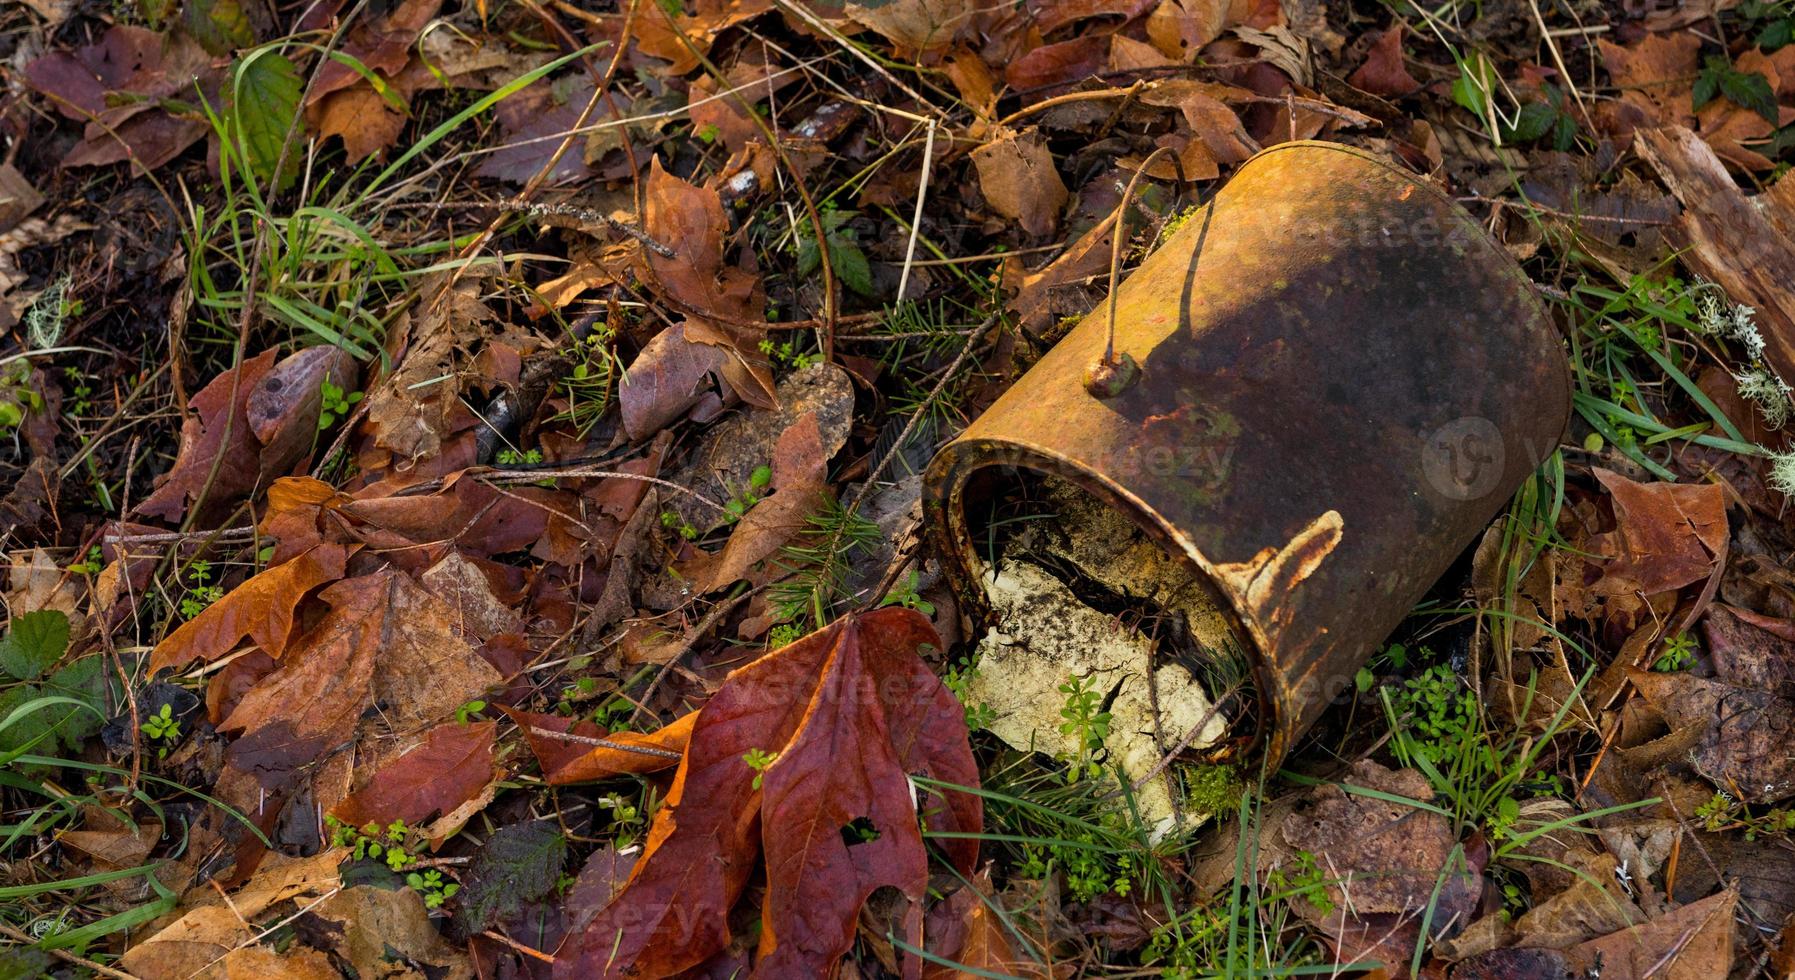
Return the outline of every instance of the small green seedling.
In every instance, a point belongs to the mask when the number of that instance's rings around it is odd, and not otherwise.
[[[751,786],[752,790],[760,790],[765,772],[777,761],[779,753],[770,753],[762,749],[756,748],[744,753],[743,760],[756,774],[752,781]]]
[[[416,851],[422,844],[422,835],[403,820],[396,820],[383,827],[373,821],[359,828],[345,823],[333,816],[325,815],[326,828],[330,832],[332,846],[349,848],[352,860],[379,859],[392,871],[402,871],[417,863]]]
[[[86,575],[96,575],[106,566],[101,546],[96,544],[91,546],[84,560],[69,565],[67,569],[71,574]]]
[[[879,603],[880,608],[895,605],[916,610],[931,617],[935,611],[934,605],[922,598],[918,591],[920,576],[917,570],[911,569],[904,578],[894,585],[893,591]]]
[[[362,400],[365,395],[361,392],[348,392],[326,379],[320,382],[321,404],[318,425],[319,431],[327,430],[340,419],[347,417],[354,405]]]
[[[996,711],[991,705],[975,699],[970,692],[971,683],[978,673],[978,668],[970,658],[963,658],[948,669],[943,676],[943,683],[964,707],[966,724],[969,731],[987,730],[996,721]]]
[[[186,593],[180,601],[179,608],[182,618],[190,620],[197,616],[205,609],[223,597],[224,592],[223,587],[210,581],[212,572],[210,562],[202,559],[195,559],[188,567],[188,576],[189,582]]]
[[[1667,639],[1659,655],[1653,662],[1652,669],[1658,672],[1674,672],[1687,669],[1692,665],[1697,647],[1694,639],[1684,632]]]
[[[459,892],[461,886],[455,882],[445,880],[441,872],[432,868],[421,872],[410,872],[405,875],[406,884],[422,896],[427,909],[435,909],[440,907],[450,898]]]
[[[159,760],[166,758],[170,750],[178,744],[182,736],[180,721],[173,717],[171,705],[165,703],[160,707],[159,711],[145,719],[140,726],[141,732],[157,746],[157,756]]]
[[[682,538],[689,541],[698,538],[698,530],[674,511],[669,510],[661,512],[660,519],[663,527],[673,530]]]
[[[466,702],[457,708],[455,714],[455,719],[458,724],[467,724],[487,708],[487,701],[475,699]]]
[[[1074,739],[1077,745],[1076,751],[1061,754],[1061,761],[1068,765],[1066,780],[1068,784],[1084,779],[1098,779],[1103,773],[1101,758],[1110,729],[1111,713],[1101,708],[1102,693],[1088,685],[1087,679],[1074,676],[1058,688],[1067,697],[1060,713],[1064,720],[1059,727],[1061,733]]]

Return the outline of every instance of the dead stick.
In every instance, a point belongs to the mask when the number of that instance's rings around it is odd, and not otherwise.
[[[596,737],[580,735],[570,732],[561,732],[529,725],[528,730],[531,734],[573,742],[659,758],[678,760],[682,757],[681,753],[669,750],[647,746],[626,744]]]

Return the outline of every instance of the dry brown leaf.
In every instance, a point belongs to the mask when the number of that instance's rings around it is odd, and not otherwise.
[[[1034,129],[1018,132],[1007,132],[973,151],[971,156],[978,172],[981,189],[986,199],[999,214],[1017,220],[1029,235],[1043,237],[1053,234],[1069,194],[1057,170],[1051,153]]]
[[[1572,969],[1586,971],[1599,967],[1603,980],[1714,980],[1731,975],[1734,949],[1734,911],[1740,893],[1730,888],[1706,899],[1682,907],[1648,922],[1586,942],[1570,950],[1566,958]]]
[[[136,512],[176,523],[186,515],[188,508],[204,490],[196,527],[210,527],[255,487],[261,474],[260,448],[247,419],[248,400],[258,381],[274,367],[276,350],[270,349],[244,361],[240,368],[220,374],[193,396],[189,404],[190,414],[183,420],[180,445],[173,467],[157,481],[156,489],[136,508]]]
[[[281,954],[262,946],[250,946],[235,950],[224,958],[221,964],[226,980],[340,980],[341,974],[331,963],[326,955],[318,951],[302,947],[294,947]]]
[[[245,639],[251,639],[265,652],[278,660],[284,654],[297,608],[312,589],[343,577],[349,550],[342,545],[321,544],[291,559],[251,577],[176,629],[151,651],[150,673],[170,668],[179,669],[197,660],[211,662],[236,649]]]
[[[728,355],[720,348],[709,344],[696,343],[687,338],[686,323],[662,330],[654,336],[631,364],[620,387],[618,396],[623,427],[631,439],[638,441],[649,438],[699,404],[712,391],[707,379],[721,376]]]
[[[363,787],[336,805],[331,813],[350,826],[363,826],[370,822],[385,826],[398,819],[415,826],[439,815],[452,813],[477,796],[504,771],[495,764],[494,745],[496,722],[446,723],[429,730],[413,747],[380,767]]]
[[[1409,95],[1420,89],[1421,85],[1408,71],[1403,61],[1402,50],[1402,28],[1399,24],[1386,30],[1372,46],[1362,64],[1348,79],[1349,84],[1363,91],[1387,98],[1395,98]]]
[[[964,31],[970,27],[972,16],[980,7],[980,0],[890,0],[886,2],[860,3],[849,0],[844,9],[846,18],[873,30],[897,46],[900,54],[919,54],[948,47]]]
[[[467,279],[450,287],[448,275],[440,275],[420,285],[418,303],[394,327],[395,334],[406,337],[406,351],[397,368],[382,383],[375,386],[367,399],[367,417],[376,445],[406,459],[435,457],[446,438],[459,428],[473,424],[471,416],[463,422],[456,415],[469,416],[461,401],[457,353],[480,337],[482,325],[492,319],[492,312],[480,301],[478,284]]]
[[[254,934],[233,909],[220,905],[193,909],[146,940],[128,949],[119,960],[119,966],[143,980],[213,980],[226,976],[220,961],[233,950],[252,941]]]
[[[774,449],[771,479],[772,492],[749,509],[731,533],[720,552],[683,563],[681,573],[691,579],[701,592],[709,592],[745,578],[758,584],[783,576],[786,571],[771,559],[808,527],[808,518],[818,512],[822,496],[830,491],[826,478],[827,460],[815,412],[800,416],[780,437]]]
[[[853,943],[859,909],[876,887],[894,886],[912,903],[905,930],[912,945],[920,942],[920,903],[926,891],[927,865],[918,825],[955,833],[938,841],[956,868],[969,875],[976,857],[975,837],[983,821],[976,800],[964,794],[913,796],[912,772],[955,785],[974,786],[979,778],[965,739],[964,710],[917,655],[918,646],[941,640],[919,613],[890,607],[843,620],[733,672],[698,715],[683,761],[627,886],[556,953],[555,978],[670,975],[699,965],[730,944],[729,917],[764,851],[768,883],[759,942],[758,973],[772,977],[824,976]],[[876,837],[849,845],[842,830],[860,820],[871,825]],[[774,753],[774,760],[759,774],[742,760],[750,750]]]
[[[1591,588],[1597,595],[1630,596],[1640,592],[1647,595],[1673,590],[1707,578],[1727,554],[1728,532],[1725,492],[1716,484],[1637,483],[1611,471],[1597,468],[1594,475],[1611,494],[1617,528],[1589,539],[1589,550],[1599,558],[1595,562],[1602,576]]]
[[[429,918],[421,894],[410,888],[392,890],[366,885],[346,889],[317,906],[313,914],[337,925],[341,932],[336,951],[363,977],[392,977],[393,959],[423,966],[434,980],[469,980],[475,975],[470,961],[459,951],[447,944]]]
[[[1686,209],[1672,235],[1687,249],[1681,257],[1695,272],[1721,285],[1732,300],[1754,308],[1766,343],[1765,359],[1781,378],[1795,377],[1795,295],[1786,286],[1795,280],[1795,243],[1781,229],[1795,226],[1795,222],[1773,220],[1739,189],[1711,148],[1685,127],[1642,132],[1638,149]],[[1768,209],[1789,214],[1788,196],[1772,194],[1762,202]]]
[[[502,709],[519,727],[541,767],[544,780],[554,786],[591,781],[618,775],[648,773],[670,768],[679,762],[679,754],[685,752],[697,714],[690,713],[653,732],[609,732],[590,722],[562,716]],[[584,739],[601,738],[616,745],[649,750],[639,752],[556,737],[554,733],[569,733]]]
[[[1329,912],[1298,898],[1291,908],[1325,935],[1343,962],[1370,960],[1399,962],[1416,947],[1421,925],[1412,913],[1416,908],[1433,907],[1432,929],[1445,928],[1448,922],[1464,922],[1476,908],[1482,879],[1464,863],[1450,820],[1442,814],[1380,797],[1357,794],[1332,783],[1311,790],[1281,825],[1281,835],[1288,846],[1313,853],[1328,879]],[[1435,796],[1424,776],[1412,770],[1391,771],[1367,759],[1355,763],[1343,783],[1424,804]]]

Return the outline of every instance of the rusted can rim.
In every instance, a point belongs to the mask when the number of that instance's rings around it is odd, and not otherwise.
[[[977,578],[977,560],[963,549],[973,545],[963,496],[975,473],[990,469],[1021,469],[1065,479],[1134,523],[1164,552],[1180,559],[1201,581],[1223,612],[1234,635],[1250,643],[1257,705],[1255,730],[1251,742],[1231,744],[1232,751],[1217,752],[1216,760],[1251,751],[1271,732],[1280,732],[1282,696],[1272,696],[1280,681],[1268,655],[1269,641],[1260,628],[1245,617],[1234,591],[1220,587],[1218,571],[1189,538],[1172,525],[1159,511],[1114,480],[1080,462],[1035,444],[972,438],[958,443],[946,466],[930,470],[925,489],[926,519],[939,552],[947,558],[944,569],[961,600],[972,599],[979,617],[987,613]]]

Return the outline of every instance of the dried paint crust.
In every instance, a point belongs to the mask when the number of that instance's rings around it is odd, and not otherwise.
[[[1194,754],[1223,742],[1232,726],[1229,712],[1215,708],[1214,690],[1235,692],[1228,705],[1252,701],[1239,686],[1251,673],[1236,652],[1240,647],[1205,582],[1155,544],[1128,519],[1070,484],[1047,478],[1037,520],[1026,521],[980,578],[994,623],[979,643],[980,661],[967,695],[995,712],[990,730],[1012,746],[1058,756],[1075,756],[1080,748],[1077,734],[1061,732],[1062,685],[1075,676],[1105,696],[1111,719],[1107,761],[1137,780],[1153,771],[1164,756],[1180,747]],[[1175,764],[1139,788],[1138,804],[1144,817],[1156,824],[1174,818],[1173,797],[1183,797]]]

